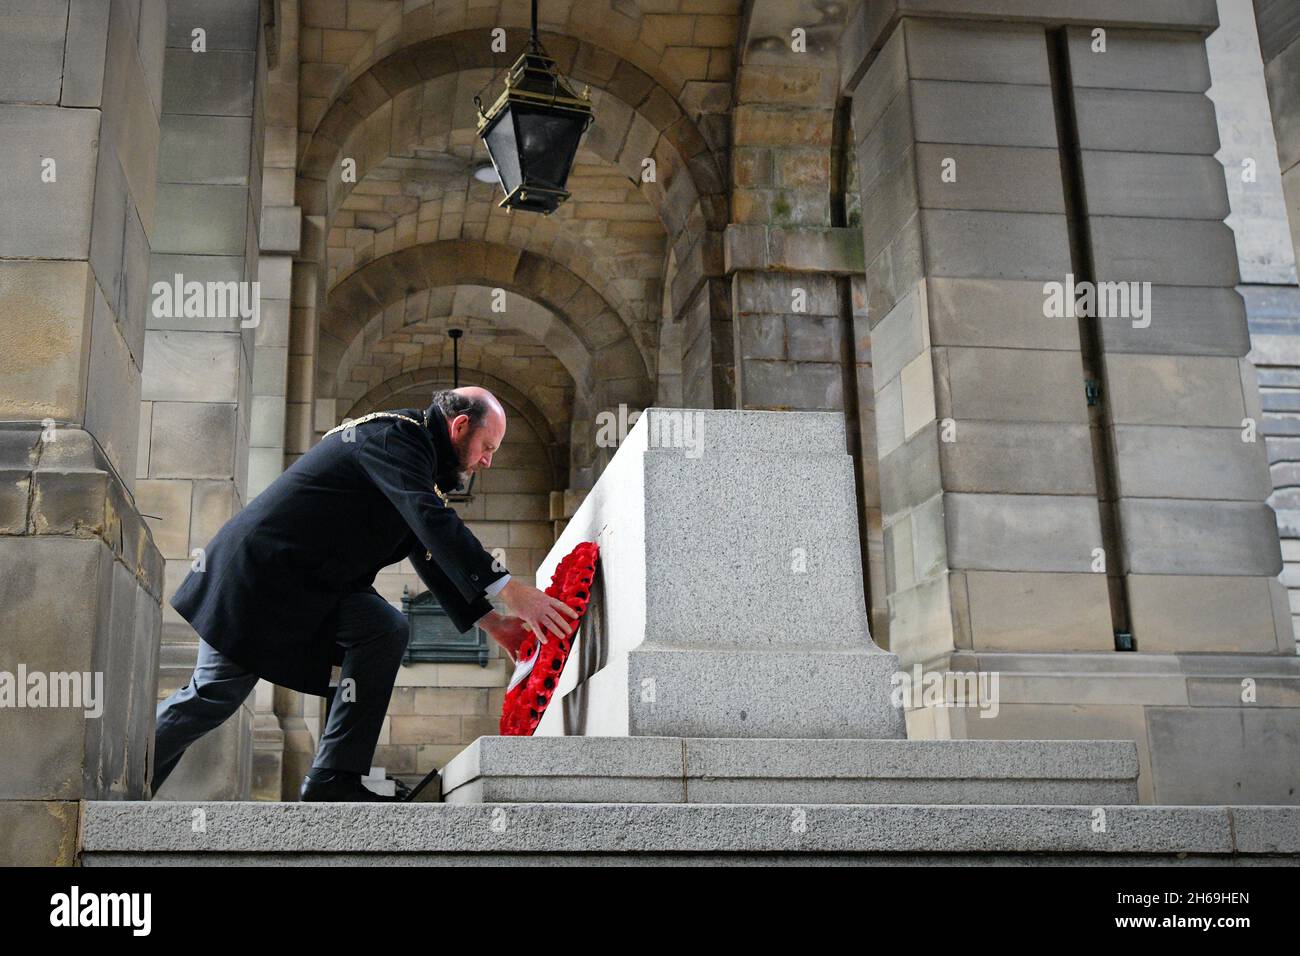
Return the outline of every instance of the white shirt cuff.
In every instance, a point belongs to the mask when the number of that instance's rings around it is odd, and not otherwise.
[[[506,584],[510,581],[511,575],[508,573],[501,578],[486,587],[485,594],[488,598],[493,597],[503,589]]]

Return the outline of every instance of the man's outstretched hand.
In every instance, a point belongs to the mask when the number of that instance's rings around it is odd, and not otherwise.
[[[512,578],[500,592],[500,596],[519,619],[523,627],[536,634],[541,643],[547,643],[547,631],[558,637],[568,636],[572,630],[570,619],[578,618],[579,614],[562,601]]]
[[[512,663],[518,663],[520,645],[529,638],[530,632],[524,628],[522,620],[518,617],[502,615],[494,611],[483,617],[479,624],[505,651]]]

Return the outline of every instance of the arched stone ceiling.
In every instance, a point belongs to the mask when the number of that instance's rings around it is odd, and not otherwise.
[[[397,331],[405,322],[411,297],[419,292],[455,287],[472,287],[478,291],[464,294],[463,314],[493,315],[500,325],[529,334],[562,362],[583,394],[600,381],[614,383],[615,392],[631,401],[647,401],[651,370],[626,328],[605,300],[572,272],[546,258],[495,243],[461,239],[414,246],[386,255],[358,269],[332,290],[321,317],[317,363],[322,395],[333,395],[346,352],[360,336],[365,343],[367,327]],[[503,313],[492,310],[493,289],[501,288],[541,307],[521,306],[512,311],[507,297]],[[375,316],[384,316],[377,327]]]
[[[419,319],[373,341],[367,340],[354,361],[345,361],[339,372],[339,397],[341,406],[360,398],[379,385],[404,373],[426,368],[453,368],[453,346],[446,329],[454,327],[465,331],[459,343],[460,367],[493,374],[529,397],[545,417],[556,434],[568,435],[576,387],[568,369],[544,346],[529,335],[500,326],[487,319],[477,319],[461,314]]]

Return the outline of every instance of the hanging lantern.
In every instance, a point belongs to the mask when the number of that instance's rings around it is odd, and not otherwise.
[[[499,204],[509,210],[520,209],[549,214],[571,196],[565,187],[582,134],[594,119],[587,88],[581,97],[575,94],[556,70],[556,61],[542,50],[537,34],[537,0],[533,0],[530,48],[511,66],[504,90],[486,114],[478,96],[473,97],[478,110],[478,135],[482,138],[506,195]]]

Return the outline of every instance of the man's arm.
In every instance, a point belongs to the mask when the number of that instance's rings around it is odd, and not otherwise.
[[[489,587],[507,575],[466,526],[457,513],[442,501],[433,486],[436,465],[432,450],[423,437],[414,433],[413,427],[400,423],[378,431],[361,443],[357,451],[357,463],[378,489],[396,508],[423,546],[427,560],[436,566],[447,589],[467,605],[483,597]]]

